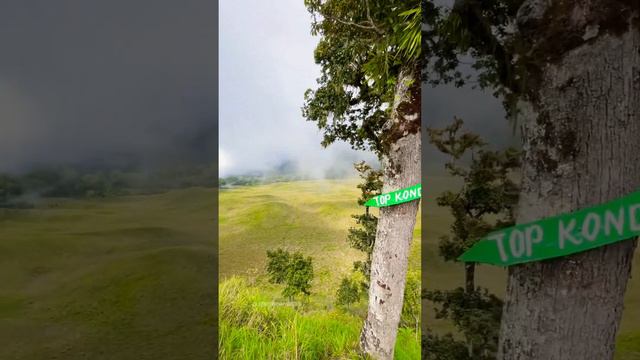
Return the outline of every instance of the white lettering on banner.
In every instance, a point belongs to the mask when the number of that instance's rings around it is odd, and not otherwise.
[[[576,218],[570,220],[569,224],[570,228],[566,228],[563,220],[559,220],[559,232],[558,230],[559,248],[564,250],[565,245],[565,241],[568,240],[572,243],[577,245],[581,244],[582,240],[580,239],[576,239],[572,234],[576,225]]]
[[[582,228],[582,233],[583,237],[589,241],[593,241],[596,239],[599,232],[601,223],[600,218],[597,213],[588,213],[584,221]]]
[[[505,234],[504,232],[500,233],[497,233],[492,235],[487,239],[495,240],[498,247],[500,257],[501,257],[502,261],[507,261],[508,258],[505,251],[503,241]]]
[[[525,231],[526,251],[527,256],[532,256],[533,252],[533,244],[537,244],[542,242],[544,236],[544,232],[541,226],[537,224],[530,225]],[[534,237],[534,233],[537,235]]]
[[[618,216],[617,219],[612,211],[608,210],[605,211],[605,228],[604,226],[605,235],[610,236],[611,234],[611,226],[613,225],[617,231],[618,235],[622,235],[624,228],[624,210],[621,206],[618,212]]]
[[[514,229],[511,233],[510,237],[509,242],[511,253],[515,258],[520,258],[524,253],[526,249],[524,234],[520,230]]]

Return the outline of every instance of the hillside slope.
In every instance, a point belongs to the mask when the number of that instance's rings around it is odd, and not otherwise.
[[[351,215],[364,212],[364,208],[356,205],[360,190],[356,188],[357,180],[326,180],[322,181],[302,181],[236,188],[221,191],[219,198],[220,225],[219,229],[220,269],[221,280],[233,275],[255,277],[263,274],[266,261],[266,251],[279,247],[300,251],[314,258],[315,278],[313,291],[328,296],[333,296],[338,285],[340,278],[350,272],[354,261],[362,259],[362,253],[350,248],[347,241],[347,229],[355,225]],[[414,234],[410,268],[417,271],[420,267],[420,221],[418,221]]]
[[[120,197],[102,200],[50,200],[34,210],[0,211],[0,359],[40,360],[47,359],[210,359],[215,357],[213,326],[215,309],[213,272],[215,268],[214,221],[211,210],[217,191],[210,189],[194,188],[157,195]]]

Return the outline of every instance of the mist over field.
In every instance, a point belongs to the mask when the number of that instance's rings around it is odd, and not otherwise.
[[[346,143],[336,143],[325,149],[321,147],[322,135],[315,124],[304,120],[301,109],[304,103],[304,93],[307,89],[315,87],[320,71],[313,58],[314,50],[318,40],[310,34],[311,16],[304,7],[304,1],[287,0],[273,2],[253,1],[250,6],[241,1],[224,1],[220,3],[220,133],[219,141],[220,155],[220,176],[240,175],[255,172],[270,172],[284,164],[291,164],[299,175],[322,179],[334,173],[351,172],[353,162],[364,160],[375,162],[375,156],[369,153],[352,151]]]

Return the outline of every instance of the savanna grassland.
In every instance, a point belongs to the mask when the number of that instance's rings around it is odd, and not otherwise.
[[[359,333],[366,314],[366,298],[346,309],[335,306],[335,294],[341,278],[350,274],[354,261],[363,259],[363,254],[349,247],[347,240],[347,229],[355,224],[350,215],[364,212],[356,203],[359,193],[358,180],[326,180],[322,181],[301,181],[252,186],[221,190],[219,198],[220,304],[220,359],[357,359]],[[313,257],[314,277],[310,297],[292,302],[281,295],[282,286],[270,284],[265,273],[266,251],[280,247]],[[399,333],[396,348],[396,359],[420,359],[419,335],[409,328],[402,328]],[[420,272],[420,221],[414,231],[414,240],[410,258],[410,271]]]
[[[424,222],[425,232],[423,267],[426,274],[427,281],[423,286],[430,290],[441,289],[452,289],[456,287],[464,286],[464,270],[461,264],[445,262],[438,255],[438,244],[440,236],[450,233],[449,228],[452,218],[447,209],[436,206],[435,199],[440,193],[449,189],[454,190],[462,183],[446,176],[426,176],[423,194],[424,198],[423,202],[425,218]],[[616,360],[640,360],[640,254],[636,253],[632,273],[625,299],[625,306],[622,323],[617,342]],[[477,281],[479,286],[485,287],[502,298],[504,297],[506,282],[506,271],[501,268],[487,265],[480,265],[476,273]],[[453,332],[453,327],[450,323],[434,319],[434,313],[432,304],[427,304],[425,318],[427,328],[440,332]]]
[[[115,197],[91,200],[47,199],[32,210],[0,210],[0,359],[38,360],[45,359],[215,359],[215,298],[215,254],[213,205],[216,193],[213,189],[191,188],[154,195]]]

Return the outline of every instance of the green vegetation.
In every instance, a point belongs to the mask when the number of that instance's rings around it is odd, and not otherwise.
[[[445,261],[456,262],[458,258],[479,240],[495,230],[514,224],[514,209],[518,201],[519,185],[512,180],[513,174],[520,168],[519,152],[512,148],[501,151],[487,150],[487,144],[478,136],[469,132],[462,132],[463,120],[455,118],[452,124],[442,129],[428,129],[430,142],[451,159],[443,166],[451,176],[462,180],[463,186],[457,191],[446,190],[437,197],[437,205],[448,209],[454,220],[450,228],[450,234],[441,236],[439,244],[439,254]],[[450,334],[440,335],[428,330],[425,336],[425,347],[433,349],[425,354],[428,359],[456,358],[460,359],[491,360],[496,358],[503,301],[484,288],[476,286],[475,275],[476,263],[464,263],[464,278],[465,286],[425,292],[425,298],[438,306],[435,314],[438,319],[449,319],[454,325],[457,333],[462,335],[465,340],[457,340]],[[461,356],[460,349],[467,349],[465,356]],[[463,164],[469,157],[468,164]]]
[[[313,297],[321,298],[327,304],[331,304],[342,277],[350,272],[354,261],[365,259],[362,253],[349,247],[347,240],[348,229],[356,224],[350,215],[362,210],[355,202],[359,195],[358,180],[303,181],[272,184],[221,190],[219,198],[219,223],[220,275],[223,280],[234,275],[241,275],[253,279],[263,276],[267,259],[265,255],[266,251],[281,247],[290,251],[299,251],[314,258],[315,287]],[[414,235],[414,240],[410,260],[410,269],[420,269],[420,222],[418,221]]]
[[[420,322],[422,313],[421,310],[422,305],[421,292],[422,288],[421,273],[417,271],[410,271],[407,275],[406,287],[405,289],[403,306],[401,316],[401,321],[400,325],[405,327],[414,328],[416,336],[420,333]]]
[[[356,202],[360,192],[356,186],[358,180],[354,180],[304,181],[235,188],[220,191],[220,206],[220,339],[220,359],[285,359],[289,358],[310,359],[357,359],[359,335],[366,312],[367,301],[362,297],[346,306],[336,306],[336,293],[343,279],[350,276],[357,286],[363,281],[353,269],[354,261],[365,260],[366,255],[350,247],[347,239],[349,228],[356,224],[350,215],[361,210]],[[265,270],[268,260],[266,251],[279,248],[292,252],[299,251],[313,258],[314,278],[308,299],[303,303],[293,302],[281,293],[282,287],[269,283],[269,275]],[[420,342],[412,321],[399,334],[396,350],[396,359],[418,359],[420,355]],[[420,272],[420,221],[416,227],[409,268],[416,274]]]
[[[123,195],[158,193],[173,189],[193,187],[210,187],[214,185],[215,167],[204,165],[190,165],[182,168],[168,169],[161,169],[150,171],[131,169],[126,171],[103,169],[89,169],[66,167],[39,168],[20,175],[0,174],[0,208],[30,208],[38,205],[39,199],[52,197],[65,198],[102,198]]]
[[[383,175],[382,171],[374,169],[363,161],[354,165],[362,181],[357,187],[361,190],[361,195],[357,200],[357,204],[365,208],[363,213],[352,215],[352,218],[356,221],[357,227],[352,227],[348,229],[348,234],[347,238],[350,246],[355,249],[363,252],[366,256],[364,261],[358,261],[354,262],[353,269],[363,275],[361,284],[364,291],[368,290],[369,284],[369,275],[371,271],[372,255],[376,237],[378,218],[370,212],[369,207],[364,207],[368,200],[376,196],[381,194],[383,183],[382,179]]]
[[[412,79],[417,79],[420,70],[421,10],[416,1],[398,0],[389,0],[382,2],[362,2],[358,0],[305,0],[305,5],[312,16],[311,33],[321,38],[314,52],[315,63],[321,66],[322,75],[317,79],[317,88],[306,90],[302,116],[315,123],[324,135],[322,145],[326,147],[338,140],[346,141],[355,149],[373,151],[377,156],[388,155],[391,144],[401,137],[402,129],[385,129],[384,125],[391,114],[394,97],[399,96],[396,92],[397,82],[406,81],[410,72]],[[414,90],[419,87],[411,86]],[[417,85],[417,81],[410,81]]]
[[[450,229],[453,219],[447,208],[439,207],[436,202],[436,197],[446,190],[456,191],[462,185],[461,181],[446,175],[426,175],[425,185],[423,193],[423,204],[426,221],[423,263],[424,270],[427,275],[427,280],[423,285],[429,290],[435,290],[446,285],[447,287],[464,286],[464,270],[463,265],[459,263],[447,262],[439,256],[439,240],[442,236],[450,234]],[[618,337],[616,353],[616,360],[636,360],[640,359],[640,304],[640,255],[636,254],[632,274],[625,297],[625,305],[621,327]],[[485,265],[479,265],[476,274],[476,285],[486,288],[491,292],[502,298],[505,294],[506,280],[506,271],[502,268]],[[424,321],[439,334],[456,331],[450,321],[436,318],[436,314],[433,303],[427,302]],[[459,334],[455,339],[460,340]]]
[[[341,281],[340,285],[336,293],[336,305],[344,306],[348,308],[352,304],[360,301],[362,289],[360,284],[349,277],[344,277]]]
[[[220,348],[220,359],[307,359],[311,360],[322,359],[360,359],[357,351],[359,334],[362,324],[362,319],[349,313],[336,310],[302,312],[286,303],[275,302],[258,287],[250,285],[246,278],[232,277],[220,285],[219,316],[221,320],[219,340]],[[420,347],[412,330],[403,327],[399,333],[395,359],[420,359]]]
[[[294,299],[296,295],[301,294],[307,296],[311,295],[310,290],[313,277],[313,260],[310,256],[305,258],[300,252],[290,253],[280,248],[274,251],[267,251],[267,255],[268,261],[266,269],[270,277],[269,282],[277,284],[282,284],[286,285],[281,294],[290,300]]]
[[[36,208],[23,210],[0,209],[0,359],[38,360],[43,359],[123,359],[213,359],[215,339],[213,328],[215,307],[213,274],[216,266],[211,209],[216,193],[214,189],[192,188],[148,196],[128,196],[99,199],[43,199]]]
[[[219,184],[221,188],[231,188],[241,186],[250,186],[263,185],[281,182],[289,182],[305,180],[309,180],[309,177],[304,175],[275,173],[264,174],[258,173],[259,174],[237,175],[224,177],[219,179]]]

